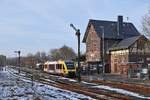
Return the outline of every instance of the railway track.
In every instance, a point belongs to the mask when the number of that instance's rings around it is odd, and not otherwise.
[[[30,79],[32,75],[32,73],[36,73],[37,76],[36,76],[34,80],[40,82],[44,84],[50,85],[55,87],[60,88],[71,91],[79,93],[90,96],[91,97],[95,99],[112,100],[130,100],[137,99],[139,98],[128,96],[123,94],[117,93],[111,91],[100,89],[92,88],[93,84],[92,85],[92,86],[87,85],[81,82],[82,83],[75,82],[74,80],[74,82],[66,80],[60,76],[50,75],[52,74],[40,72],[36,70],[32,70],[32,71],[28,69],[22,69],[21,72],[23,73],[27,73],[27,75],[23,75],[20,77],[24,77]]]
[[[126,84],[128,83],[115,82],[111,81],[97,80],[95,80],[91,81],[91,82],[99,84],[102,84],[110,86],[117,88],[120,88],[125,89],[129,91],[135,92],[145,95],[150,96],[150,87],[148,86],[146,86],[138,84],[128,84],[130,83]]]

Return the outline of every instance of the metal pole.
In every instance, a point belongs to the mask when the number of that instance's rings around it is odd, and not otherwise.
[[[32,68],[32,77],[31,75],[32,86],[32,88],[34,84],[33,83],[33,74],[34,76],[33,69],[33,65]]]
[[[80,70],[81,72],[80,68],[81,70],[80,63],[80,30],[78,28],[78,32],[77,30],[76,34],[78,38],[78,80],[80,83],[81,79]]]
[[[105,36],[104,38],[104,26],[101,26],[102,32],[102,62],[103,70],[103,74],[105,74],[105,53],[104,40]]]
[[[20,55],[21,51],[18,51],[19,59],[19,74],[20,72],[20,64],[21,66],[20,61],[21,63],[20,59]]]
[[[105,46],[104,41],[105,43],[104,36],[104,26],[103,28],[103,74],[105,74],[105,49],[104,44]]]
[[[80,60],[80,30],[75,28],[76,27],[72,24],[69,25],[76,31],[76,35],[78,39],[78,62],[77,75],[78,81],[81,82],[81,74],[80,76],[81,71]]]
[[[21,51],[13,51],[18,54],[18,65],[19,69],[18,67],[18,73],[20,73],[20,63],[21,61],[20,60],[21,56],[20,58]]]

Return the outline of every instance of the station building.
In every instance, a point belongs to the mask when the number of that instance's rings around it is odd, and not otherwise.
[[[141,73],[142,69],[148,69],[150,66],[149,67],[150,61],[150,42],[145,36],[141,35],[139,36],[137,36],[125,39],[120,42],[109,49],[110,54],[110,58],[111,72],[112,73],[123,75],[127,77],[129,76],[129,75],[133,77],[134,76],[138,76],[133,74],[136,74]]]
[[[136,66],[137,66],[134,62],[139,63],[140,59],[142,62],[144,59],[144,63],[141,65],[148,65],[150,57],[150,52],[149,41],[145,36],[141,35],[132,23],[128,22],[123,22],[123,16],[118,16],[118,20],[116,21],[96,20],[90,19],[87,26],[83,39],[83,43],[85,43],[86,47],[86,62],[88,67],[91,68],[97,68],[98,70],[102,70],[102,64],[104,60],[105,68],[105,72],[112,73],[120,74],[124,73],[125,76],[128,73],[126,72],[122,71],[129,68],[126,69],[127,66],[131,63]],[[120,68],[120,66],[125,66],[125,69],[124,68]],[[134,47],[138,46],[137,47],[137,48]],[[136,58],[138,59],[133,59]],[[125,63],[120,63],[123,62]]]

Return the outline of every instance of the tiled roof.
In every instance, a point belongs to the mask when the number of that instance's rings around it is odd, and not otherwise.
[[[117,44],[115,44],[110,48],[108,49],[110,50],[114,50],[123,49],[127,48],[136,42],[139,38],[143,36],[144,35],[139,35],[141,36],[136,36],[124,39]]]
[[[101,26],[105,27],[104,28],[104,34],[105,38],[121,39],[127,38],[140,35],[140,34],[133,24],[131,23],[123,22],[123,30],[122,34],[119,34],[118,36],[117,27],[117,21],[108,21],[100,20],[96,20],[90,19],[92,20],[89,20],[88,26],[91,25],[91,23],[94,27],[94,28],[98,35],[99,36],[101,37],[102,35],[102,30]],[[88,28],[87,26],[87,29],[84,36],[83,41],[84,42],[85,42],[87,37],[88,31],[87,33]]]

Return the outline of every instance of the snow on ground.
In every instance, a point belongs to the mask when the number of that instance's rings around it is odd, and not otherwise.
[[[126,95],[127,95],[139,98],[144,99],[150,99],[150,97],[146,97],[137,93],[136,93],[122,89],[110,87],[110,86],[103,85],[99,85],[94,83],[90,83],[88,82],[82,81],[82,83],[90,86],[90,85],[94,88],[102,89],[112,91]],[[78,81],[71,79],[62,77],[59,79],[64,79],[69,81],[72,82],[76,82]]]
[[[116,88],[115,88],[108,86],[104,85],[100,85],[93,83],[91,83],[83,81],[81,82],[86,85],[92,86],[92,88],[102,89],[116,92],[122,94],[131,96],[143,99],[150,99],[150,97],[146,97],[137,93],[132,92],[127,90]],[[71,82],[78,82],[76,80],[63,77],[58,78],[60,79],[64,79],[67,80]]]
[[[143,99],[150,99],[150,97],[146,97],[137,93],[126,90],[117,88],[114,88],[110,86],[103,85],[99,85],[94,83],[90,83],[88,82],[82,81],[82,83],[87,84],[92,86],[92,88],[102,89],[111,91],[116,92],[122,94],[131,96]]]
[[[35,82],[33,88],[31,85],[31,81],[15,77],[12,77],[8,72],[7,70],[5,71],[0,72],[0,98],[2,97],[4,99],[16,98],[20,100],[20,98],[23,98],[23,100],[30,99],[32,100],[34,97],[38,96],[42,99],[51,100],[55,99],[56,100],[58,99],[63,100],[67,100],[65,99],[72,100],[76,100],[85,98],[86,99],[93,99],[84,95],[72,92],[66,90],[60,89],[50,86],[42,84]],[[115,88],[109,86],[103,85],[99,85],[94,83],[90,83],[88,82],[82,81],[83,84],[91,86],[93,88],[102,89],[111,91],[135,97],[143,99],[150,99],[150,97],[146,97],[137,93],[129,91],[123,89]],[[59,76],[59,79],[67,80],[76,83],[77,81],[73,79],[66,78]],[[17,71],[12,69],[11,71],[18,73],[17,72]],[[51,82],[55,84],[55,82],[53,81],[49,81]]]
[[[72,79],[64,77],[61,77],[60,75],[59,79],[71,81],[69,82],[77,82],[77,80]]]
[[[30,85],[33,83],[29,80],[23,79],[21,77],[11,76],[13,75],[9,73],[7,69],[6,70],[0,71],[0,100],[15,100],[13,99],[22,100],[32,100],[38,97],[42,100],[81,100],[79,99],[93,100],[93,99],[87,96],[73,92],[61,89],[51,86],[43,84],[36,82],[34,82],[34,86]]]
[[[109,86],[101,85],[97,85],[99,86],[94,86],[92,87],[97,88],[107,90],[113,91],[119,93],[126,95],[132,96],[143,99],[150,99],[150,97],[146,97],[141,95],[137,93],[132,92],[122,89],[114,88]]]

